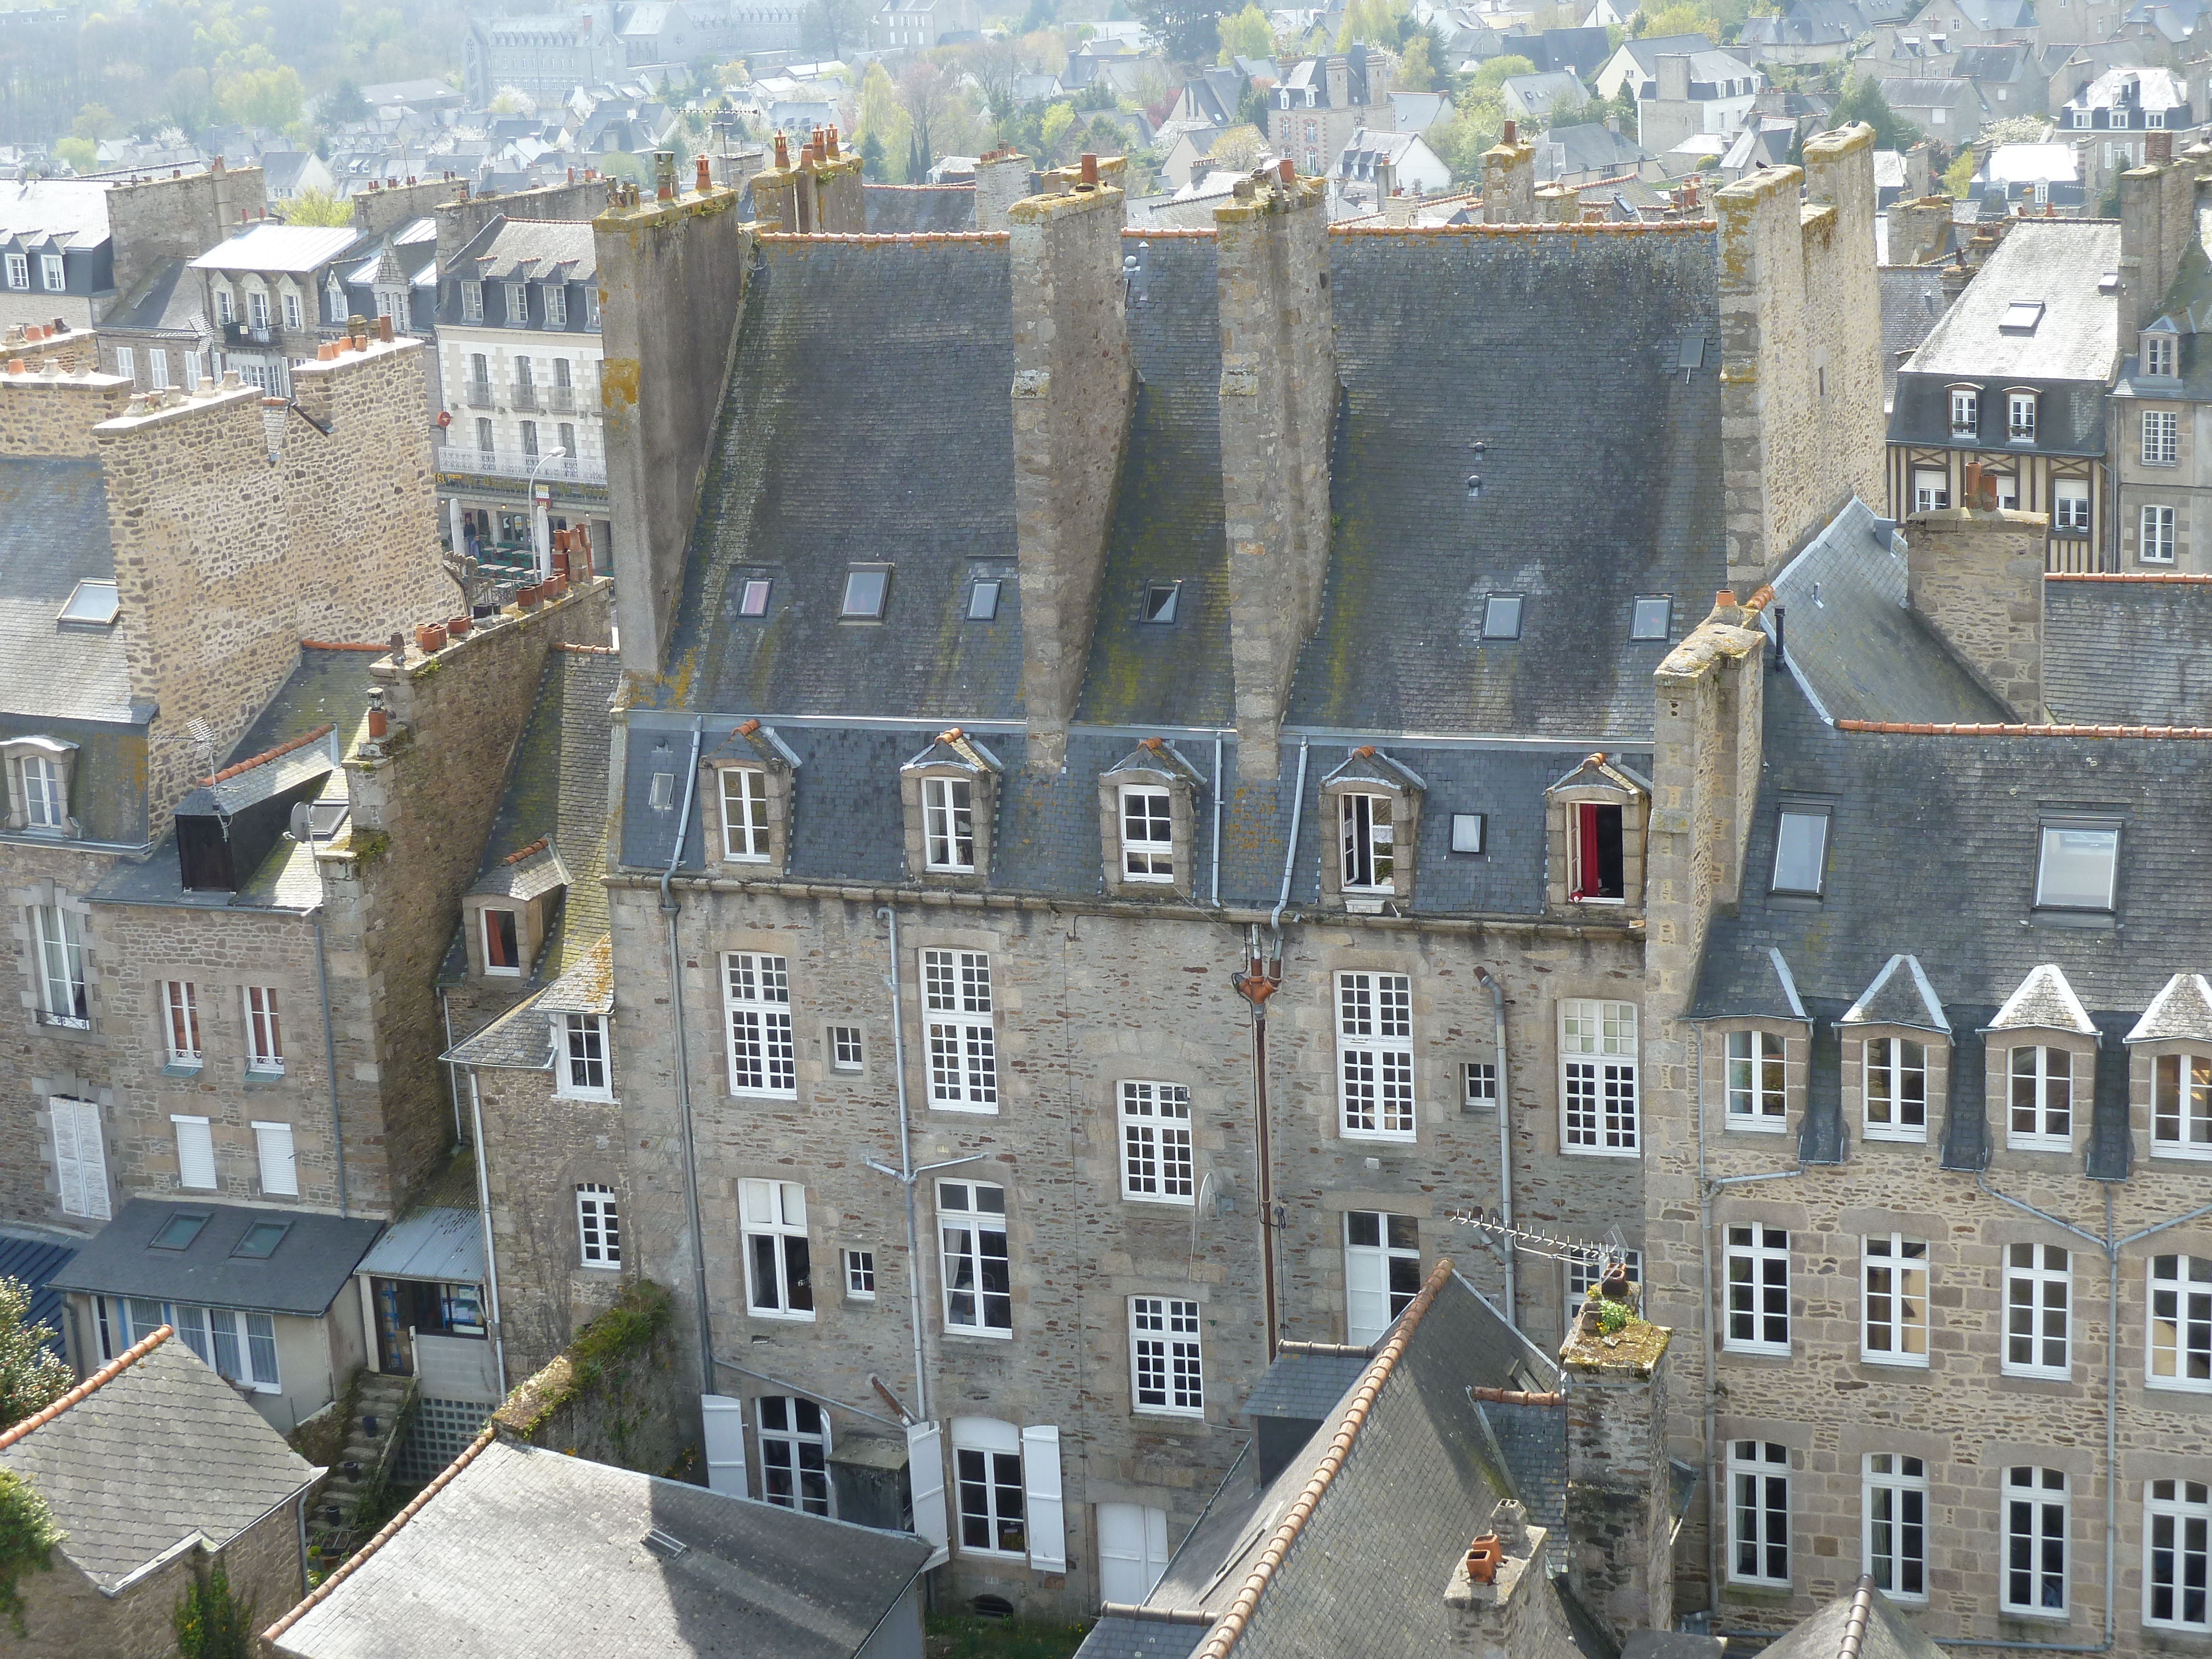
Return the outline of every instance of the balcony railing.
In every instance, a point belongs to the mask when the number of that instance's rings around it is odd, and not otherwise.
[[[560,414],[574,414],[577,409],[574,387],[556,386],[547,395],[547,403],[550,412]]]
[[[525,479],[533,477],[543,481],[605,484],[607,479],[603,461],[565,456],[550,461],[520,451],[479,448],[447,443],[439,452],[438,470],[449,473],[474,473]]]
[[[222,325],[225,343],[231,347],[243,347],[257,343],[264,344],[270,341],[272,331],[267,324],[257,325],[243,321],[233,320]]]
[[[532,383],[524,382],[516,385],[512,396],[512,406],[515,410],[524,412],[544,412],[544,404]]]
[[[465,383],[465,397],[468,406],[481,409],[495,407],[493,387],[489,380],[473,380]]]

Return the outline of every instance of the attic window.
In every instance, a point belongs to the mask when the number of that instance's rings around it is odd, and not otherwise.
[[[1450,817],[1450,852],[1460,854],[1482,854],[1486,850],[1486,814],[1455,812]]]
[[[1817,897],[1822,894],[1826,848],[1830,814],[1826,806],[1793,805],[1784,806],[1779,816],[1771,891]]]
[[[288,1221],[255,1221],[231,1253],[234,1257],[262,1260],[270,1256],[284,1237],[291,1223]]]
[[[658,1528],[653,1528],[645,1534],[641,1541],[648,1551],[665,1559],[672,1559],[687,1552],[689,1546],[672,1534]]]
[[[1623,809],[1619,805],[1583,801],[1571,806],[1571,826],[1570,899],[1574,902],[1620,902],[1626,899]]]
[[[891,567],[879,566],[856,566],[848,570],[840,611],[841,618],[847,620],[881,621],[884,610]]]
[[[741,592],[738,615],[746,617],[761,617],[766,616],[772,584],[770,578],[754,578],[744,580]]]
[[[672,809],[674,774],[671,772],[655,772],[652,776],[649,787],[648,804],[652,810],[664,812]]]
[[[58,614],[59,623],[111,626],[117,619],[119,605],[117,583],[111,580],[89,579],[79,581]]]
[[[2045,820],[2041,826],[2036,905],[2040,908],[2110,913],[2113,908],[2119,826],[2110,820]]]
[[[188,1248],[211,1218],[210,1212],[179,1211],[173,1214],[149,1242],[152,1248],[180,1251]]]
[[[1145,592],[1140,620],[1145,623],[1164,625],[1174,623],[1176,615],[1181,582],[1148,584]]]
[[[2008,305],[1999,324],[2000,332],[2033,334],[2045,310],[2045,303],[2039,301],[2014,301]]]
[[[1517,640],[1521,635],[1523,597],[1516,593],[1491,593],[1486,599],[1481,636],[1486,639]]]
[[[1634,600],[1631,640],[1636,641],[1664,641],[1668,638],[1671,623],[1671,598],[1668,596],[1639,596]]]
[[[967,613],[968,620],[988,621],[996,619],[1000,602],[1001,582],[997,580],[976,580],[971,588]]]
[[[1686,373],[1696,370],[1703,366],[1706,341],[1703,336],[1685,337],[1680,343],[1676,367]]]

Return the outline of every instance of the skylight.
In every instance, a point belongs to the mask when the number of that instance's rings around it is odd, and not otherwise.
[[[1492,593],[1487,596],[1481,635],[1486,639],[1514,640],[1520,638],[1523,599],[1518,593]]]
[[[890,568],[880,566],[854,567],[848,571],[840,614],[843,619],[881,620],[887,596]]]
[[[745,617],[762,617],[767,613],[772,580],[765,578],[747,579],[742,585],[738,614]]]
[[[2042,825],[2036,903],[2039,908],[2110,912],[2113,907],[2119,827],[2070,823],[2051,823]]]
[[[1455,854],[1479,854],[1485,851],[1486,815],[1482,813],[1456,813],[1451,814],[1450,830],[1450,851]]]
[[[1176,620],[1181,583],[1170,582],[1149,584],[1145,592],[1141,619],[1144,623],[1164,625],[1170,624]]]
[[[263,1220],[253,1222],[231,1254],[234,1258],[266,1259],[271,1255],[289,1231],[289,1221]]]
[[[1826,845],[1830,813],[1824,808],[1795,805],[1784,807],[1779,816],[1776,855],[1771,885],[1773,892],[1819,897],[1823,889]]]
[[[1638,596],[1634,602],[1631,639],[1637,641],[1667,641],[1670,631],[1671,617],[1671,598],[1668,596]]]
[[[996,580],[982,580],[975,582],[971,589],[967,614],[969,620],[995,620],[1000,603],[1001,582]]]
[[[116,581],[110,580],[88,579],[79,581],[58,616],[60,622],[108,626],[115,622],[120,607]]]
[[[211,1212],[181,1211],[173,1213],[150,1241],[152,1248],[180,1251],[190,1246],[210,1219]]]
[[[2015,301],[2008,303],[2000,322],[2000,331],[2003,332],[2033,333],[2046,309],[2042,301]]]

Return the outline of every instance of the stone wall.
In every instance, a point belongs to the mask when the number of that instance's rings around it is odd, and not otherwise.
[[[2042,672],[2043,583],[2050,521],[2047,514],[1963,507],[1913,515],[1906,523],[1908,602],[1950,644],[1978,681],[2009,707],[2016,720],[2035,721],[2043,716]]]
[[[216,246],[247,219],[259,219],[267,211],[264,170],[257,166],[228,167],[216,156],[204,171],[123,181],[110,187],[106,199],[113,259],[113,283],[118,297],[128,296],[155,264],[167,258],[191,259]]]
[[[1565,1516],[1569,1580],[1580,1601],[1621,1641],[1637,1629],[1672,1629],[1672,1474],[1665,1446],[1668,1418],[1668,1350],[1672,1333],[1632,1317],[1617,1334],[1584,1328],[1582,1320],[1560,1351],[1565,1382],[1568,1474]],[[1593,1319],[1602,1304],[1594,1293],[1587,1305]],[[1634,1307],[1633,1291],[1621,1307]]]
[[[58,366],[48,372],[42,360],[31,360],[25,373],[0,374],[0,457],[90,457],[100,453],[93,428],[120,414],[131,398],[131,382],[111,374],[73,371]]]
[[[357,189],[350,198],[354,229],[359,236],[379,237],[398,229],[418,217],[431,216],[440,206],[468,198],[469,185],[447,170],[438,178],[409,176],[398,181],[368,181],[365,188]]]
[[[27,371],[50,375],[74,375],[91,373],[100,367],[99,336],[92,331],[81,329],[64,330],[51,321],[10,325],[0,342],[0,359],[23,361]]]
[[[652,1475],[677,1476],[691,1471],[696,1464],[698,1443],[687,1431],[698,1419],[695,1370],[684,1361],[672,1321],[672,1302],[666,1290],[649,1282],[633,1282],[616,1304],[576,1333],[573,1341],[513,1391],[493,1418],[501,1438]]]
[[[2171,133],[2146,134],[2150,149],[2143,167],[2123,171],[2118,179],[2122,237],[2123,307],[2123,355],[2129,354],[2133,335],[2158,315],[2180,267],[2183,256],[2195,239],[2197,178],[2205,159],[2201,154],[2172,158]]]

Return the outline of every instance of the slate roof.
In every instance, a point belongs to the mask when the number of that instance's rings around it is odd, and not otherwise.
[[[1598,122],[1549,127],[1535,142],[1551,147],[1555,153],[1550,159],[1555,173],[1603,170],[1633,167],[1652,158],[1632,138]]]
[[[198,282],[185,279],[186,261],[173,257],[157,261],[133,289],[101,320],[101,331],[189,333],[197,337],[204,321],[204,289]]]
[[[2212,580],[2169,580],[2153,574],[2129,573],[2094,581],[2047,578],[2044,584],[2044,696],[2054,719],[2070,723],[2212,726]]]
[[[473,276],[485,281],[525,280],[589,283],[596,279],[596,255],[593,234],[589,222],[510,220],[502,216],[495,220],[454,255],[451,263],[453,274]]]
[[[357,239],[353,228],[295,226],[272,222],[258,222],[246,231],[233,235],[190,262],[193,269],[222,271],[309,274],[347,251]]]
[[[2124,1040],[2129,1042],[2212,1039],[2212,987],[2201,974],[2177,973],[2154,1000]]]
[[[26,1315],[28,1325],[46,1325],[54,1334],[45,1346],[65,1356],[67,1329],[63,1297],[50,1286],[52,1277],[75,1257],[76,1246],[60,1244],[46,1239],[0,1233],[0,1276],[13,1279],[24,1285],[30,1292]]]
[[[104,180],[40,180],[0,183],[0,240],[50,236],[71,250],[96,246],[110,239],[106,193],[112,181]]]
[[[0,1448],[0,1465],[33,1486],[65,1535],[56,1551],[107,1594],[115,1595],[131,1575],[197,1535],[218,1550],[278,1504],[297,1494],[322,1473],[295,1452],[237,1391],[173,1337],[118,1370],[96,1372],[91,1391]]]
[[[1774,601],[1760,619],[1771,637],[1778,626],[1783,635],[1782,661],[1826,718],[1927,722],[2004,721],[2015,716],[1975,680],[1925,619],[1906,605],[1906,560],[1895,526],[1854,497],[1774,581]]]
[[[1944,1659],[1945,1650],[1923,1633],[1898,1611],[1868,1577],[1863,1577],[1854,1593],[1832,1599],[1762,1651],[1771,1659]],[[1850,1633],[1855,1609],[1863,1599],[1866,1607],[1861,1632],[1854,1641]]]
[[[379,1221],[204,1202],[158,1200],[132,1198],[50,1283],[58,1291],[156,1298],[209,1306],[312,1317],[325,1314],[382,1229]],[[273,1218],[289,1221],[290,1228],[270,1255],[256,1259],[232,1254],[253,1224]],[[183,1250],[154,1247],[152,1241],[173,1216],[181,1212],[205,1214],[209,1218]]]
[[[586,1651],[807,1659],[851,1659],[921,1572],[931,1547],[908,1534],[877,1530],[532,1448],[490,1442],[412,1516],[275,1641],[275,1651],[301,1659],[501,1659]],[[672,1555],[647,1547],[647,1530],[657,1530],[684,1547]]]
[[[1943,1032],[1952,1030],[1940,1002],[1917,958],[1903,953],[1894,955],[1842,1018],[1843,1024],[1893,1025]]]
[[[2046,963],[2033,969],[2007,1000],[1988,1027],[1990,1031],[2052,1030],[2083,1036],[2094,1036],[2095,1028],[2059,967]]]
[[[2102,277],[2118,270],[2121,234],[2116,222],[2034,218],[2016,222],[1906,365],[1907,375],[2007,380],[2090,382],[2101,389],[2119,364],[2118,297],[2099,290]],[[2033,331],[2008,331],[2002,326],[2008,306],[2021,301],[2042,301],[2046,310]]]
[[[115,579],[102,465],[97,459],[0,458],[0,714],[120,723],[131,720],[128,673],[119,628],[58,624],[58,615],[80,580]]]
[[[975,194],[973,184],[936,185],[897,185],[863,184],[865,229],[871,234],[908,234],[963,232],[975,229]]]
[[[1249,1418],[1279,1417],[1299,1420],[1317,1420],[1328,1413],[1358,1379],[1369,1363],[1369,1356],[1290,1352],[1273,1360],[1243,1407],[1241,1414]]]
[[[1941,266],[1885,266],[1877,271],[1881,307],[1882,362],[1886,402],[1893,396],[1899,366],[1918,349],[1948,304],[1941,283]]]

